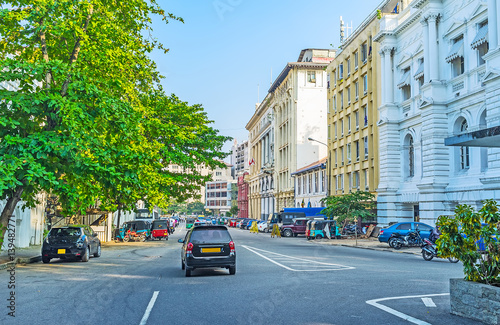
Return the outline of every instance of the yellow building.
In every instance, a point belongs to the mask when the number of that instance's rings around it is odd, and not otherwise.
[[[358,190],[369,191],[375,194],[379,181],[378,132],[377,124],[378,118],[377,110],[380,103],[380,57],[378,51],[378,43],[373,43],[372,38],[379,32],[379,22],[376,9],[370,15],[344,42],[335,59],[328,65],[327,70],[329,76],[328,99],[328,136],[329,162],[327,168],[329,175],[329,195],[340,195]]]

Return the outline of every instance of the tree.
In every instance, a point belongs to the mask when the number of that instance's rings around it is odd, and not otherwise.
[[[229,216],[237,216],[237,215],[239,211],[239,209],[237,205],[234,205],[230,208],[229,212]]]
[[[189,202],[187,206],[187,213],[191,215],[201,215],[205,213],[205,211],[204,204],[200,202]]]
[[[362,220],[375,216],[372,212],[375,207],[375,203],[373,200],[375,196],[369,192],[361,191],[352,192],[352,193],[336,196],[330,196],[321,200],[326,206],[322,211],[329,219],[336,219],[339,223],[345,220],[352,222],[357,221],[359,217]]]
[[[143,199],[152,204],[166,206],[175,195],[184,198],[193,195],[195,184],[201,184],[206,179],[195,171],[176,174],[165,171],[165,165],[172,163],[191,169],[197,164],[215,167],[221,163],[215,158],[223,158],[222,145],[229,138],[218,135],[218,131],[208,126],[210,122],[200,105],[190,105],[164,93],[159,83],[162,78],[148,54],[156,48],[167,51],[162,44],[151,37],[151,16],[156,15],[166,22],[181,19],[163,11],[154,0],[111,1],[97,0],[66,0],[60,1],[0,0],[0,86],[0,97],[0,200],[5,198],[6,204],[0,215],[0,241],[3,237],[9,217],[20,200],[32,207],[36,201],[36,194],[42,191],[51,192],[59,196],[65,214],[84,213],[89,206],[96,205],[108,210],[133,209],[138,199]],[[175,132],[180,138],[172,137]]]

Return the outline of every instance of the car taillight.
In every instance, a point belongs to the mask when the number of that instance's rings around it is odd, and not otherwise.
[[[229,243],[230,253],[234,253],[235,251],[235,245],[233,241],[230,241]]]
[[[193,245],[192,243],[188,243],[186,250],[186,254],[192,254]]]
[[[379,236],[383,234],[384,230],[380,230],[379,235]]]

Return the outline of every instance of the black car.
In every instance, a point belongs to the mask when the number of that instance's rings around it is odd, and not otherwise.
[[[191,276],[191,271],[198,268],[225,268],[229,269],[229,274],[233,275],[236,271],[236,258],[235,245],[226,226],[218,225],[210,225],[206,226],[195,226],[188,231],[184,240],[179,239],[179,243],[183,243],[181,254],[181,264],[182,268],[185,272],[186,277]]]
[[[101,243],[99,239],[92,229],[88,226],[81,225],[75,226],[55,227],[51,229],[44,241],[42,247],[42,263],[49,263],[52,258],[78,258],[85,262],[89,260],[91,254],[98,258],[101,254]]]

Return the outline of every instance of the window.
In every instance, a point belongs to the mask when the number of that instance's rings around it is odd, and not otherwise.
[[[315,71],[308,71],[307,74],[307,81],[311,83],[316,83],[316,75]]]
[[[344,164],[344,147],[342,147],[340,148],[341,156],[341,166],[345,165]]]
[[[463,42],[464,44],[463,34],[453,40],[451,50],[447,57],[445,58],[447,62],[451,64],[452,77],[456,77],[464,73],[464,65]]]
[[[344,184],[343,178],[343,174],[341,174],[336,176],[337,180],[337,190],[343,190],[343,182]]]
[[[363,43],[361,46],[361,59],[363,63],[366,63],[367,59],[367,43]]]
[[[352,190],[353,186],[352,173],[348,173],[349,185],[349,190]]]
[[[357,171],[356,170],[353,174],[353,182],[354,188],[359,189],[360,182],[359,179],[359,172]]]
[[[336,95],[334,95],[333,98],[333,104],[334,112],[338,111],[337,110],[337,104]]]
[[[338,76],[339,82],[342,82],[343,78],[343,64],[339,64],[338,69]]]
[[[337,70],[333,70],[332,73],[332,74],[334,78],[334,86],[336,86],[337,82]]]
[[[483,56],[487,53],[489,49],[489,45],[487,40],[488,34],[488,22],[486,21],[479,24],[478,25],[478,31],[472,43],[471,44],[472,49],[475,49],[477,53],[477,58],[478,66],[485,64],[485,59],[484,61]]]
[[[470,168],[469,147],[465,146],[461,146],[463,147],[460,147],[460,168],[463,170]],[[467,132],[468,128],[468,124],[466,120],[462,120],[460,127],[460,132],[463,133]]]
[[[407,67],[401,71],[401,79],[397,86],[401,89],[402,93],[402,97],[403,101],[407,100],[411,98],[411,94],[410,73],[410,67]]]
[[[356,155],[356,161],[359,161],[360,151],[359,145],[359,141],[355,141]]]
[[[340,110],[344,109],[343,108],[343,98],[344,100],[343,95],[343,91],[340,91]]]
[[[306,187],[307,179],[305,175],[303,176],[302,189],[303,187],[302,193],[305,194],[306,194]]]
[[[368,136],[366,136],[363,138],[364,144],[364,151],[365,159],[369,158],[368,157]]]
[[[357,131],[359,128],[359,113],[357,110],[355,113],[355,127]]]
[[[358,100],[359,96],[359,83],[357,80],[355,83],[355,100]]]
[[[408,172],[409,177],[414,177],[414,171],[415,167],[414,162],[414,144],[413,137],[410,136],[409,138],[408,145],[408,162],[409,174]]]
[[[334,165],[336,169],[338,165],[337,161],[338,162],[337,150],[335,148],[334,153]]]
[[[367,105],[363,106],[364,121],[364,125],[365,127],[368,126],[368,118]]]
[[[322,192],[325,192],[326,190],[326,172],[324,169],[321,173],[322,177],[321,175],[322,183],[321,181],[322,185]]]
[[[331,139],[331,127],[332,126],[328,125],[328,139]]]
[[[358,68],[358,64],[359,56],[358,58],[358,53],[357,50],[354,54],[354,66],[355,72]]]
[[[315,193],[319,193],[319,172],[315,172]]]
[[[364,171],[363,169],[364,176],[364,180],[365,190],[369,190],[368,177],[368,173],[366,168]]]
[[[334,139],[337,139],[337,122],[332,123],[334,124]]]
[[[395,228],[398,230],[411,230],[411,224],[409,223],[403,223],[401,224]]]
[[[346,146],[347,154],[346,152],[347,158],[347,162],[350,163],[351,163],[351,143],[348,143]]]
[[[366,73],[363,77],[363,87],[364,95],[366,95],[368,91],[368,84],[367,75]]]
[[[341,129],[341,137],[343,137],[344,133],[344,128],[343,121],[341,118],[339,122],[340,123]]]
[[[297,189],[298,187],[297,191],[298,193],[296,194],[300,195],[301,193],[301,183],[302,179],[303,178],[299,177],[297,179]]]
[[[348,115],[347,123],[348,133],[349,135],[351,132],[351,115]]]
[[[349,106],[351,102],[351,94],[350,87],[346,87],[347,97],[347,101]]]
[[[346,63],[347,67],[347,77],[349,77],[351,72],[350,70],[351,62],[350,64],[350,59],[347,59]]]

